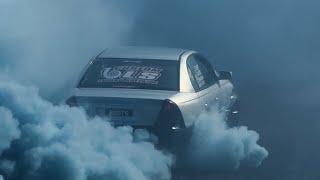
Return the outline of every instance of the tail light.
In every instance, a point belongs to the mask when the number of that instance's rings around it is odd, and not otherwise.
[[[168,147],[168,148],[172,146],[173,140],[174,135],[178,135],[178,134],[183,131],[179,131],[185,129],[185,124],[180,110],[178,106],[173,102],[169,100],[165,100],[162,107],[156,124],[155,123],[154,131],[157,136],[158,136],[159,140],[159,145],[164,147]]]
[[[66,104],[70,106],[71,107],[73,107],[78,106],[77,101],[75,96],[70,97],[68,100],[67,98]]]
[[[161,124],[164,123],[164,125],[172,131],[180,130],[181,129],[185,128],[185,124],[180,110],[178,106],[173,102],[170,100],[165,100],[163,104],[163,106],[159,116],[159,120]]]

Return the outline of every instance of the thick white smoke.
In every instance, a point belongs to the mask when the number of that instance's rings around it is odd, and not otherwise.
[[[151,179],[155,177],[170,179],[170,169],[174,162],[172,156],[156,149],[153,143],[155,138],[147,132],[142,130],[133,133],[131,127],[114,128],[104,120],[99,118],[89,119],[83,110],[78,108],[70,108],[66,105],[56,106],[38,96],[38,90],[34,88],[28,88],[14,83],[6,78],[0,78],[0,126],[0,172],[4,173],[11,179],[98,179]],[[218,169],[231,170],[239,168],[241,162],[247,166],[259,166],[268,155],[267,150],[257,144],[259,136],[256,132],[250,131],[245,127],[227,128],[224,111],[220,111],[216,107],[209,113],[203,113],[197,120],[192,133],[191,140],[186,149],[187,153],[186,159],[189,167],[195,170],[213,171]]]
[[[128,127],[114,128],[104,120],[99,118],[88,119],[84,111],[78,108],[70,108],[66,105],[56,106],[42,99],[34,88],[27,88],[8,81],[2,81],[0,84],[0,127],[1,151],[0,164],[9,164],[11,167],[0,166],[0,172],[7,173],[4,175],[10,179],[29,179],[27,180],[58,179],[78,180],[119,179],[129,180],[136,179],[153,179],[156,177],[160,179],[170,179],[170,168],[173,163],[172,157],[157,150],[151,142],[143,141],[139,137],[136,142],[132,132],[132,128]],[[141,132],[141,136],[146,137],[145,132]]]
[[[0,84],[0,153],[4,152],[0,157],[0,170],[12,179],[40,179],[45,178],[74,179],[101,179],[105,178],[120,179],[134,179],[138,177],[142,179],[149,179],[157,175],[166,180],[170,177],[170,168],[173,163],[172,157],[157,150],[151,142],[155,138],[145,131],[136,131],[133,136],[131,128],[125,127],[116,129],[101,118],[88,119],[82,109],[72,108],[65,106],[55,106],[39,97],[35,88],[27,88],[11,82],[8,78],[2,77]],[[238,169],[241,163],[256,167],[268,156],[268,152],[262,147],[257,144],[259,136],[256,132],[250,131],[245,127],[228,128],[225,121],[225,112],[217,110],[220,108],[212,108],[211,113],[203,113],[197,120],[192,133],[191,141],[187,149],[186,159],[192,169],[211,171],[219,169]]]
[[[260,136],[254,131],[248,130],[248,128],[243,126],[230,128],[227,126],[225,118],[225,112],[217,110],[219,108],[215,108],[209,113],[205,113],[200,116],[194,127],[190,144],[188,150],[189,152],[187,157],[190,162],[192,168],[199,170],[234,170],[239,168],[242,163],[246,166],[255,167],[259,166],[268,155],[268,151],[264,148],[257,144]]]
[[[8,109],[1,107],[0,108],[0,132],[2,132],[0,138],[0,153],[1,155],[2,151],[10,147],[11,141],[18,138],[20,136],[20,132],[18,129],[18,121],[13,118],[11,113]]]

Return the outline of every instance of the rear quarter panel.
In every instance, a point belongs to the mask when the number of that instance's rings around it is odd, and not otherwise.
[[[181,112],[185,122],[186,127],[190,127],[198,120],[201,113],[205,113],[209,111],[214,111],[216,107],[226,107],[230,102],[230,98],[233,94],[233,84],[227,80],[223,80],[218,83],[202,91],[194,93],[180,93],[169,99],[177,104]],[[205,109],[205,104],[208,104],[209,109]]]
[[[198,117],[203,110],[202,105],[202,104],[199,98],[198,93],[180,93],[169,99],[176,103],[180,110],[182,114],[186,127],[190,127]]]

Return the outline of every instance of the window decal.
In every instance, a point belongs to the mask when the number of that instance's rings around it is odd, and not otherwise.
[[[131,82],[135,83],[152,84],[158,84],[157,80],[161,77],[163,69],[158,67],[142,66],[138,66],[133,65],[129,66],[120,66],[106,67],[102,68],[102,69],[100,73],[101,75],[99,80],[98,78],[98,82],[102,83],[107,82]]]

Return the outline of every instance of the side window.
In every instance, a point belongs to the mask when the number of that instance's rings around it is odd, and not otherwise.
[[[190,80],[194,89],[196,90],[194,91],[198,91],[200,89],[198,81],[196,79],[196,75],[197,73],[194,67],[197,65],[195,59],[193,58],[189,58],[187,61],[187,68]]]
[[[200,70],[203,74],[204,76],[204,80],[207,87],[211,86],[212,84],[216,83],[216,80],[215,73],[211,65],[207,60],[200,56],[196,57],[197,59],[198,65],[199,63]]]
[[[208,62],[203,58],[197,55],[191,55],[187,61],[187,65],[188,71],[190,78],[191,82],[193,86],[196,91],[208,88],[210,86],[216,82],[215,78],[215,74],[213,69],[210,63]]]

